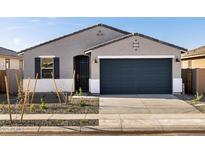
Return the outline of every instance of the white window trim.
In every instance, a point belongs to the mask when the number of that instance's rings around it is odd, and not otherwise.
[[[44,56],[39,56],[39,58],[53,58],[57,56],[52,55],[46,55]]]

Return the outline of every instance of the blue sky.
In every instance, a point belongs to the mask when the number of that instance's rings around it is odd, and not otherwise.
[[[69,18],[0,18],[0,46],[8,48],[13,50],[18,51],[55,38],[60,36],[65,35],[78,30],[98,23],[102,23],[110,25],[126,31],[133,32],[137,32],[154,37],[158,39],[184,47],[190,49],[205,45],[205,18],[141,18],[118,18],[120,17],[114,18],[73,18],[67,17]]]

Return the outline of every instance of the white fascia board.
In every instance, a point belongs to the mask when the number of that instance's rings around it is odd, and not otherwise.
[[[205,54],[202,54],[198,55],[194,55],[190,56],[188,55],[185,57],[181,57],[182,60],[185,60],[191,58],[196,58],[205,56]]]
[[[144,59],[151,58],[149,59],[164,58],[175,58],[175,56],[173,55],[140,55],[138,56],[135,55],[131,56],[98,56],[98,59]]]
[[[84,53],[86,54],[93,52],[91,51],[93,50],[89,50]]]
[[[52,55],[46,55],[42,56],[39,56],[39,58],[54,58],[56,56]]]

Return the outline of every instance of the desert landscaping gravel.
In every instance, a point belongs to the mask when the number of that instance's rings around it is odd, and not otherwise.
[[[20,126],[18,127],[23,126],[95,126],[99,125],[99,120],[97,119],[81,119],[67,120],[63,120],[53,119],[51,120],[22,120],[24,121],[18,120],[13,120],[12,122],[12,126]],[[0,126],[11,126],[10,121],[8,120],[0,120]]]

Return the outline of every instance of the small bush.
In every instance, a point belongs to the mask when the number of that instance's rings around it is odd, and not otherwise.
[[[73,111],[74,110],[70,107],[69,106],[67,111],[69,112],[69,113]]]
[[[84,101],[80,101],[80,106],[82,107],[86,106],[86,103]]]
[[[5,102],[2,102],[1,110],[4,111],[5,111]]]
[[[48,107],[45,102],[43,98],[41,98],[40,110],[41,109],[43,111],[47,109],[48,109]]]
[[[83,95],[82,88],[79,88],[79,92],[80,100],[80,105],[81,107],[86,106],[86,104],[84,100]]]
[[[33,104],[31,104],[29,108],[30,112],[35,112],[35,105]]]
[[[19,111],[20,110],[24,109],[23,108],[23,104],[18,104]]]
[[[199,103],[199,100],[200,102],[203,97],[203,94],[200,95],[197,91],[196,93],[195,98],[193,101],[194,104]]]
[[[79,88],[79,95],[82,96],[83,96],[82,88]]]

